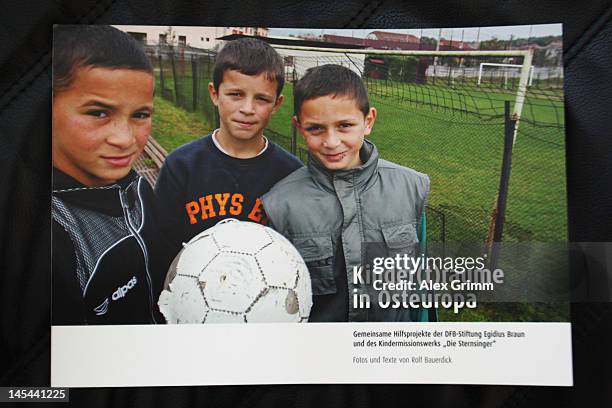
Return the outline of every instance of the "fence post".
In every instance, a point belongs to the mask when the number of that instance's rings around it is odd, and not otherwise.
[[[499,253],[499,248],[496,244],[502,241],[504,222],[505,224],[505,214],[509,184],[514,136],[515,119],[510,115],[510,101],[504,101],[504,147],[499,189],[496,200],[495,207],[492,214],[487,241],[490,253],[489,258],[489,269],[493,270],[496,267]]]
[[[198,76],[197,61],[196,56],[192,54],[191,56],[192,74],[192,109],[194,113],[197,109],[198,93]]]
[[[292,124],[292,131],[291,148],[291,152],[292,154],[297,156],[297,131],[295,125]],[[295,87],[296,79],[296,74],[295,65],[292,72],[292,83]],[[293,113],[294,117],[296,114],[295,110],[294,109]]]
[[[171,64],[173,77],[174,87],[175,99],[175,103],[180,106],[181,106],[181,104],[179,100],[178,83],[176,69],[176,65],[174,55],[174,51],[172,48],[170,51]]]
[[[202,105],[204,114],[209,122],[210,126],[216,126],[215,112],[215,108],[211,101],[205,88],[203,92],[203,101]],[[205,58],[206,64],[205,85],[206,87],[207,83],[211,78],[210,66],[212,57],[208,53]],[[212,122],[215,121],[215,123]]]
[[[163,61],[161,47],[159,47],[158,50],[158,57],[159,69],[160,75],[159,73],[160,82],[161,96],[166,99],[165,90],[165,84],[163,66],[162,59]]]

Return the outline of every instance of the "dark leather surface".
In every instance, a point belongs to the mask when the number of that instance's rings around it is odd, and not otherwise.
[[[52,23],[88,23],[297,27],[377,28],[452,27],[564,22],[564,58],[566,82],[567,160],[570,239],[574,241],[612,241],[612,51],[612,4],[608,1],[477,1],[473,0],[405,2],[397,1],[227,1],[102,1],[82,0],[78,2],[32,0],[3,2],[0,19],[0,215],[0,385],[45,385],[49,383],[50,243],[50,111],[51,101],[50,60]],[[534,406],[612,406],[612,309],[609,303],[573,305],[572,309],[575,388],[454,386],[362,385],[223,387],[185,387],[146,389],[117,389],[71,390],[72,403],[93,406],[147,406],[158,405],[187,406],[353,406],[387,405],[497,407]]]

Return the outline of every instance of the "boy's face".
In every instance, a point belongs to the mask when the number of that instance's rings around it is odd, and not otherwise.
[[[293,117],[294,123],[306,141],[310,153],[314,156],[329,170],[345,170],[357,167],[362,164],[360,159],[359,152],[365,137],[370,134],[376,117],[376,110],[372,107],[365,117],[353,97],[341,95],[328,95],[304,101],[299,112],[299,118]]]
[[[52,154],[54,166],[87,186],[100,186],[110,184],[127,175],[133,163],[142,151],[151,132],[151,118],[153,106],[154,77],[147,72],[127,69],[112,69],[90,66],[76,69],[73,80],[69,87],[56,93],[53,99],[53,126]]]
[[[250,140],[262,135],[272,114],[278,110],[284,96],[276,97],[277,87],[276,81],[269,80],[264,73],[255,76],[245,75],[236,70],[226,70],[217,91],[213,84],[209,83],[209,93],[214,104],[218,107],[220,120],[220,132],[231,140],[242,141]]]

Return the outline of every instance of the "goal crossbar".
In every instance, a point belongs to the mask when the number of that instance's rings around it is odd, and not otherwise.
[[[271,44],[273,48],[281,49],[309,51],[349,54],[389,55],[424,56],[456,56],[460,57],[475,56],[506,57],[525,57],[531,50],[494,50],[490,51],[478,50],[472,50],[468,51],[464,50],[437,51],[433,50],[388,50],[366,49],[349,49],[321,47],[299,46],[289,46],[285,45]]]
[[[480,63],[477,84],[480,85],[481,83],[483,71],[484,66],[507,67],[517,68],[521,68],[522,66],[523,65],[515,64],[493,63]],[[533,64],[530,68],[530,72],[529,76],[528,85],[531,86],[533,79],[534,68]]]

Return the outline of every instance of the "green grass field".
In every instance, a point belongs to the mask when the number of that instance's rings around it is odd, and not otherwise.
[[[152,129],[153,137],[169,152],[186,143],[208,133],[212,128],[200,112],[188,112],[171,102],[164,99],[160,96],[156,96],[154,100],[153,131]]]

